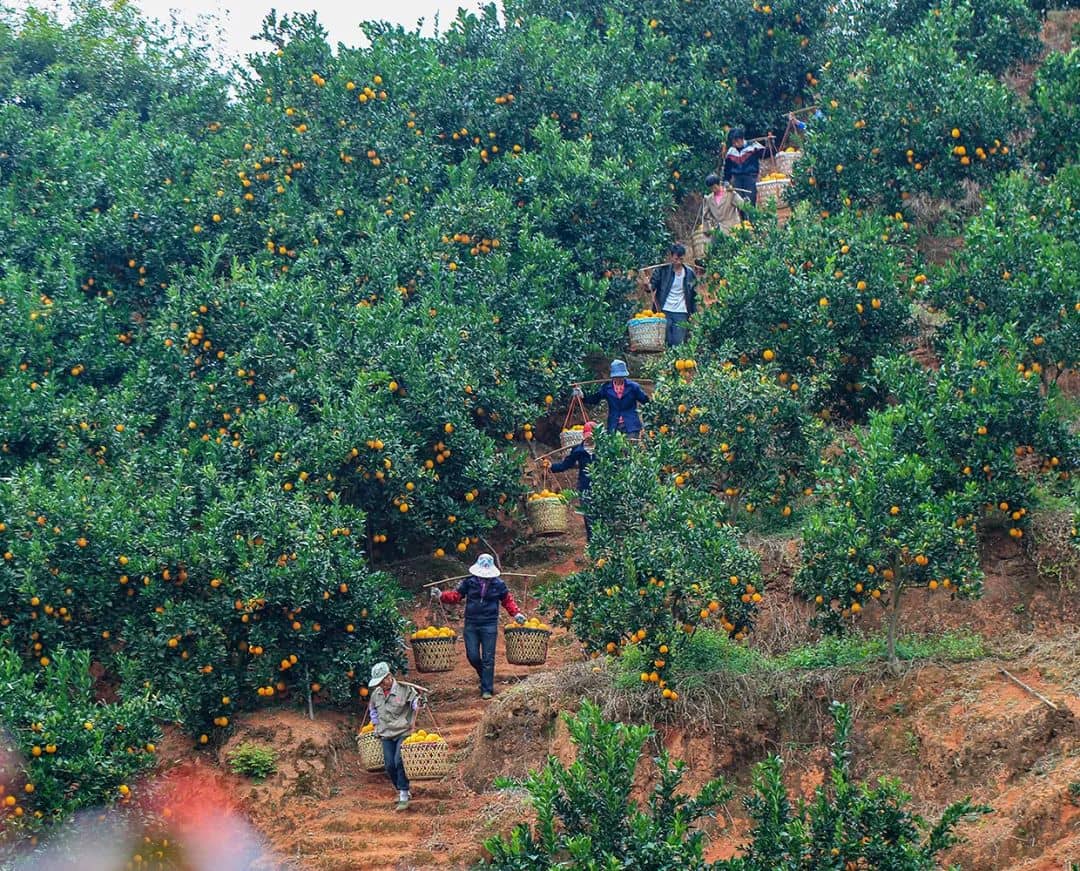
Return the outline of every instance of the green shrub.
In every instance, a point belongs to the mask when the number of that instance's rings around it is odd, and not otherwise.
[[[938,855],[960,841],[954,830],[963,822],[991,812],[990,807],[975,805],[968,799],[950,804],[933,824],[907,809],[911,799],[895,779],[883,778],[873,785],[854,782],[850,757],[851,717],[848,706],[833,702],[835,729],[829,771],[809,802],[791,797],[783,782],[783,761],[775,755],[756,767],[752,792],[742,802],[755,825],[739,857],[707,863],[703,857],[703,833],[691,827],[731,799],[731,791],[720,778],[707,782],[694,798],[677,792],[686,764],[672,760],[665,749],[655,761],[660,775],[649,796],[647,808],[630,799],[642,750],[653,734],[649,727],[606,722],[597,707],[586,700],[577,716],[564,715],[578,758],[568,767],[551,756],[544,768],[520,782],[498,780],[497,787],[526,789],[537,817],[535,825],[519,824],[508,837],[491,838],[484,843],[491,858],[475,866],[490,869],[604,868],[631,867],[660,871],[689,868],[719,871],[817,871],[824,868],[898,868],[927,871],[938,868]]]
[[[227,757],[230,767],[234,773],[261,780],[277,771],[277,753],[273,748],[255,744],[251,742],[243,742],[228,752]]]
[[[537,818],[536,825],[518,824],[509,837],[488,838],[484,845],[491,857],[476,868],[529,871],[567,867],[612,868],[632,867],[659,871],[710,868],[704,859],[704,833],[690,829],[697,821],[711,817],[731,795],[721,778],[706,783],[693,798],[678,791],[687,766],[681,761],[673,761],[665,749],[655,760],[659,776],[644,804],[633,799],[639,761],[646,743],[655,736],[649,727],[607,722],[596,706],[585,699],[577,715],[563,715],[577,753],[576,761],[566,767],[552,756],[543,768],[520,782],[497,780],[499,788],[524,788],[528,793]]]
[[[852,722],[848,706],[833,702],[835,729],[831,754],[831,766],[809,802],[789,796],[783,780],[784,761],[775,755],[759,765],[754,773],[753,792],[743,803],[755,825],[740,857],[713,863],[715,871],[816,871],[823,868],[901,868],[916,871],[932,871],[940,866],[938,856],[961,840],[953,832],[960,823],[993,811],[966,799],[949,805],[933,824],[907,809],[911,799],[895,778],[881,778],[873,786],[852,781],[850,743]]]

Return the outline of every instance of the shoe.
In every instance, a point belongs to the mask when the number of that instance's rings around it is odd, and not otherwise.
[[[407,800],[399,800],[395,806],[395,811],[404,811],[408,809],[409,805],[409,801]]]
[[[484,700],[489,700],[493,698],[493,694],[489,692],[483,692],[481,698]]]

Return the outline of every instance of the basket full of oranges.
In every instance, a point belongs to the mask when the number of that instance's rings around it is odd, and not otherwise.
[[[654,312],[648,309],[637,312],[629,321],[627,326],[629,336],[630,350],[637,352],[656,352],[663,351],[666,345],[666,318],[663,312]]]
[[[401,746],[401,756],[406,775],[409,780],[439,779],[447,775],[451,767],[448,744],[439,734],[422,730],[418,730],[404,739]]]
[[[551,631],[550,627],[536,618],[531,618],[523,624],[509,623],[504,626],[505,651],[507,662],[513,665],[540,665],[546,662]]]
[[[444,672],[453,670],[454,660],[454,649],[457,638],[456,632],[450,627],[439,627],[431,626],[420,629],[412,634],[410,640],[416,669],[420,672]]]
[[[566,532],[569,524],[568,515],[568,508],[565,497],[546,488],[540,491],[531,493],[527,501],[526,511],[529,522],[535,534],[558,534]]]
[[[362,764],[365,770],[370,772],[383,770],[384,766],[384,758],[381,739],[376,735],[373,723],[366,723],[357,736],[357,742]]]

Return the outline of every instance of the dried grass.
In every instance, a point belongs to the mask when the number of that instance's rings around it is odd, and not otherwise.
[[[1027,550],[1030,557],[1040,575],[1055,580],[1064,591],[1074,592],[1080,584],[1080,553],[1071,542],[1072,515],[1067,510],[1053,511],[1039,511],[1032,514]]]

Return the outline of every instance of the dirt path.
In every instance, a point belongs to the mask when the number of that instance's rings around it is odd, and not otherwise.
[[[496,774],[527,774],[528,766],[523,759],[520,772],[476,770],[475,755],[467,772],[463,764],[481,737],[477,732],[487,707],[506,704],[507,693],[526,678],[580,657],[570,638],[556,629],[551,644],[548,666],[520,667],[506,664],[503,638],[499,638],[494,701],[481,701],[476,674],[466,661],[463,643],[459,640],[454,670],[444,673],[409,673],[408,679],[430,689],[430,708],[439,732],[449,743],[455,767],[449,777],[435,781],[413,781],[411,807],[405,812],[395,811],[396,792],[382,772],[370,773],[363,770],[353,737],[360,721],[358,716],[323,714],[313,724],[297,712],[281,710],[268,722],[266,712],[239,727],[229,745],[254,738],[272,742],[281,754],[278,775],[252,790],[248,800],[256,826],[266,835],[279,858],[288,862],[288,867],[326,871],[458,869],[470,867],[479,856],[481,841],[517,818],[521,806],[516,798],[504,801],[489,790]],[[531,615],[536,611],[537,601],[513,584],[519,604]],[[419,626],[427,623],[428,608],[419,604],[414,618]],[[431,731],[432,719],[422,713],[419,726]],[[460,616],[450,622],[461,632]],[[500,810],[508,810],[510,817],[500,817]]]

